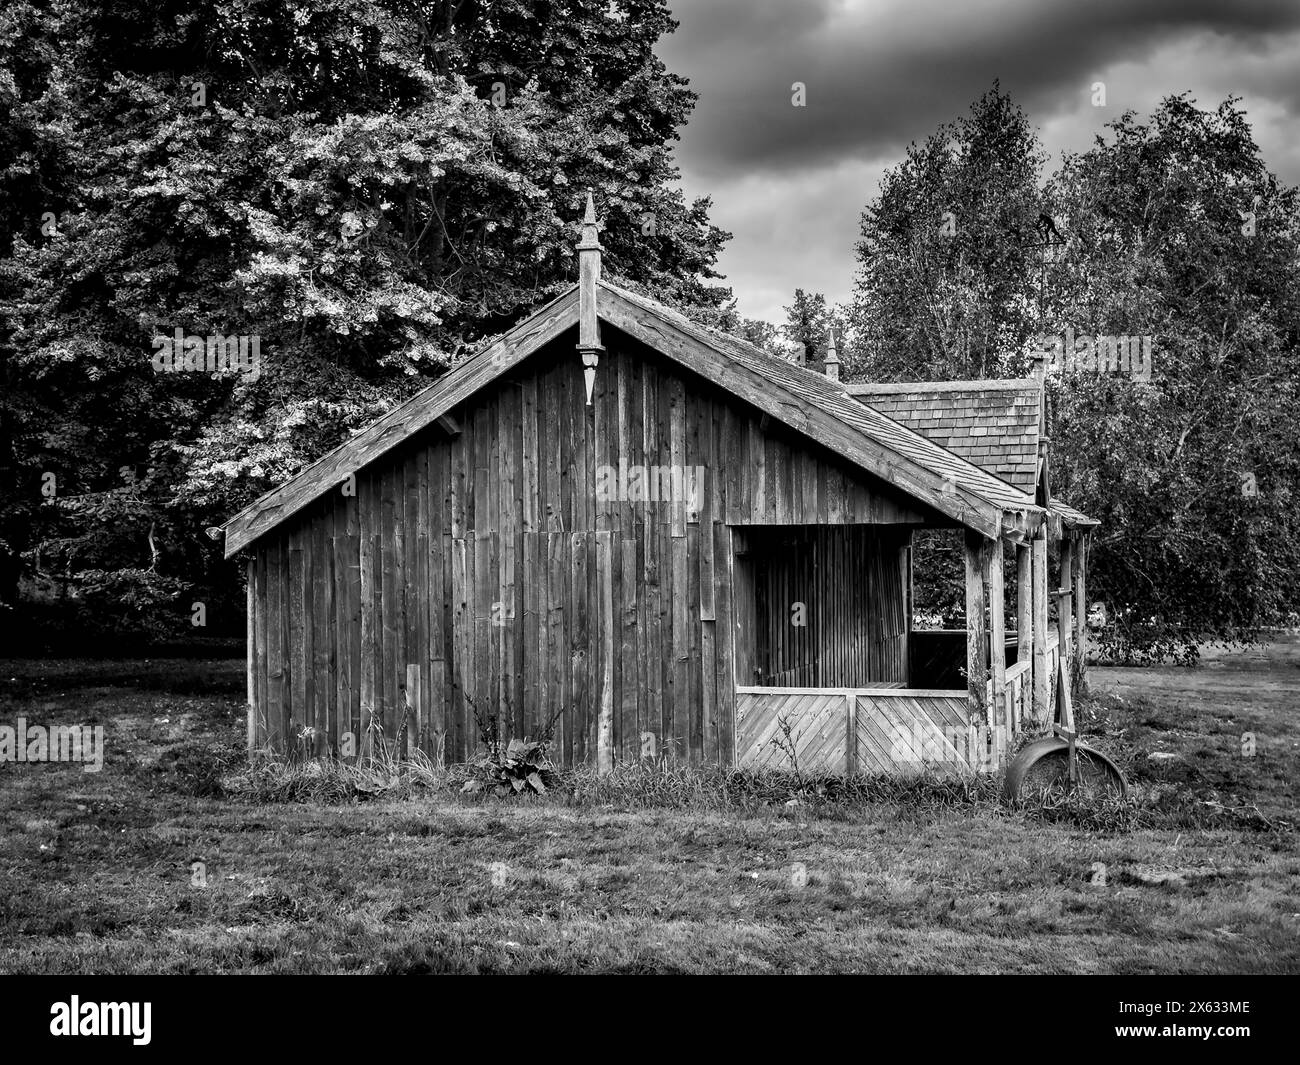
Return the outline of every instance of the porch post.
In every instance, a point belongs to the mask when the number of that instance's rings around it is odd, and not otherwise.
[[[992,677],[992,694],[991,723],[994,729],[992,746],[993,769],[998,768],[1009,734],[1009,712],[1006,699],[1005,625],[1004,610],[1004,546],[1001,538],[989,542],[990,560],[988,571],[990,666]]]
[[[256,616],[255,579],[255,560],[251,556],[246,563],[246,599],[247,717],[246,745],[250,752],[256,748],[258,735],[257,679],[255,670],[259,667],[255,649],[255,620]],[[335,741],[341,730],[336,730]]]
[[[1073,655],[1071,645],[1073,636],[1072,621],[1072,592],[1071,559],[1073,544],[1070,540],[1062,539],[1059,544],[1060,556],[1060,590],[1063,594],[1057,596],[1058,617],[1057,621],[1058,639],[1058,668],[1061,680],[1068,687],[1071,679]],[[1062,712],[1058,706],[1058,715]]]
[[[1047,549],[1046,528],[1041,528],[1032,541],[1032,585],[1033,607],[1032,635],[1033,677],[1033,717],[1036,725],[1041,728],[1048,724],[1049,702],[1049,688],[1047,642],[1048,606],[1047,569]]]
[[[1074,665],[1074,632],[1072,620],[1073,608],[1072,595],[1057,596],[1059,644],[1059,667],[1067,684],[1072,684]],[[1072,567],[1074,548],[1074,538],[1068,531],[1063,533],[1058,543],[1059,557],[1059,591],[1072,593],[1073,586]]]
[[[1016,544],[1017,579],[1017,632],[1018,638],[1017,663],[1028,662],[1030,667],[1022,682],[1021,712],[1023,717],[1027,710],[1032,718],[1031,700],[1033,684],[1033,602],[1032,547],[1028,544]],[[1014,722],[1018,727],[1021,722]]]
[[[985,621],[986,592],[985,585],[988,578],[991,553],[989,546],[991,542],[974,530],[965,530],[965,547],[968,703],[969,721],[973,731],[978,730],[972,739],[977,746],[971,755],[982,763],[981,755],[985,738],[985,727],[989,725],[987,694],[989,679],[988,634]]]
[[[1087,535],[1080,534],[1075,540],[1074,565],[1074,594],[1075,670],[1073,681],[1076,695],[1088,695],[1087,661],[1087,614],[1086,587],[1086,569],[1087,551],[1089,539]]]

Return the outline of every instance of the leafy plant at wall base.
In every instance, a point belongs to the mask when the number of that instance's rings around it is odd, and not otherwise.
[[[500,798],[528,791],[537,794],[545,794],[555,781],[553,768],[546,754],[548,743],[541,741],[527,741],[516,738],[511,740],[504,751],[489,755],[470,764],[478,775],[467,781],[462,788],[463,793],[475,793],[490,790]]]

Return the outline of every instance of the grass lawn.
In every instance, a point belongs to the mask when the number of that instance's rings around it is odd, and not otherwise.
[[[1082,821],[1048,821],[984,798],[954,803],[695,801],[643,808],[633,788],[605,803],[558,792],[527,800],[463,799],[449,790],[338,805],[251,802],[222,790],[219,774],[238,762],[243,728],[243,662],[0,661],[0,724],[103,724],[108,754],[99,774],[68,764],[0,765],[0,971],[7,972],[1177,972],[1300,972],[1300,874],[1296,782],[1300,765],[1300,645],[1293,639],[1260,653],[1212,656],[1198,669],[1094,669],[1090,729],[1121,762],[1135,787],[1135,827],[1099,832]],[[1257,737],[1254,757],[1241,754],[1245,731]]]

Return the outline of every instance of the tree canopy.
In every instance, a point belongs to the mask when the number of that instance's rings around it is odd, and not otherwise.
[[[420,4],[334,0],[15,1],[0,18],[0,374],[0,469],[5,503],[0,514],[1,600],[14,602],[19,567],[73,584],[84,601],[125,602],[137,623],[156,605],[231,591],[231,571],[203,531],[300,468],[573,281],[577,218],[589,187],[601,208],[606,272],[709,321],[721,316],[731,293],[713,283],[725,234],[709,222],[707,198],[688,203],[675,187],[671,148],[695,96],[653,53],[655,42],[675,27],[664,0],[461,0]],[[155,373],[155,338],[181,335],[258,338],[261,372]]]
[[[1122,655],[1191,655],[1199,638],[1241,639],[1297,610],[1300,599],[1300,529],[1295,522],[1300,433],[1295,416],[1300,364],[1300,200],[1268,171],[1236,99],[1204,111],[1184,94],[1165,98],[1147,123],[1128,113],[1111,123],[1089,151],[1066,157],[1048,180],[1041,177],[1042,149],[1023,112],[995,84],[961,120],[943,126],[888,173],[863,215],[853,322],[861,376],[875,380],[936,380],[1027,375],[1032,352],[1070,329],[1075,336],[1152,338],[1151,380],[1092,370],[1068,370],[1049,378],[1052,492],[1101,520],[1089,568],[1092,596],[1108,603],[1114,623],[1105,634],[1111,650]]]

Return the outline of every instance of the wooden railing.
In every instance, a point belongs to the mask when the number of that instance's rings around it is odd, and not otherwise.
[[[737,687],[736,756],[739,767],[793,769],[849,774],[895,772],[931,764],[996,769],[1017,734],[1025,728],[1041,728],[1044,722],[1034,722],[1031,657],[1027,656],[1006,669],[1003,702],[995,705],[991,679],[987,691],[992,730],[972,727],[965,689],[915,689],[883,683],[870,688],[829,688],[753,686]],[[1060,656],[1059,635],[1050,631],[1046,639],[1049,715],[1051,721]]]
[[[1007,668],[1005,673],[1006,685],[1003,708],[995,707],[992,678],[988,683],[986,691],[988,704],[993,710],[993,724],[1004,726],[1008,731],[1009,737],[1013,737],[1026,727],[1041,727],[1033,719],[1032,696],[1032,657],[1026,654],[1023,658]],[[1049,630],[1046,642],[1047,648],[1048,704],[1047,721],[1051,721],[1055,706],[1056,674],[1060,660],[1059,633]]]
[[[863,689],[752,687],[737,687],[736,756],[740,767],[858,774],[892,773],[929,766],[972,767],[988,759],[983,737],[970,727],[965,690],[924,690],[884,686]]]
[[[1027,658],[1007,668],[1005,676],[1006,684],[1004,695],[1004,717],[994,723],[1004,723],[1012,737],[1019,732],[1026,717],[1031,715],[1032,708],[1031,671],[1031,660]],[[993,705],[992,683],[990,680],[988,693],[989,705]]]

